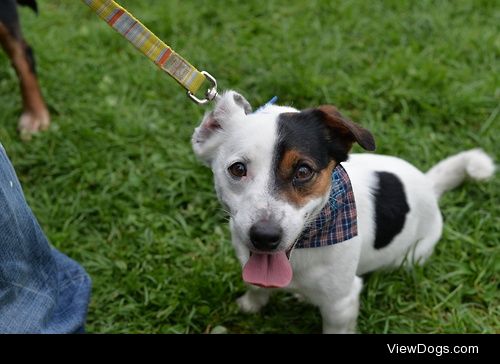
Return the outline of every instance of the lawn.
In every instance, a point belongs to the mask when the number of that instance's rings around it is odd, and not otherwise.
[[[49,131],[24,144],[15,132],[21,105],[15,74],[4,54],[0,53],[0,139],[16,168],[28,200],[52,244],[83,264],[93,279],[93,294],[89,309],[87,331],[98,333],[205,333],[220,325],[235,333],[320,333],[321,321],[318,310],[285,294],[277,294],[259,315],[240,314],[234,300],[244,292],[240,268],[230,244],[226,218],[213,193],[211,172],[197,163],[190,147],[190,135],[206,110],[188,101],[182,89],[78,1],[39,1],[40,16],[21,8],[24,33],[36,52],[40,81],[54,121]],[[216,76],[222,88],[233,88],[242,92],[255,107],[277,94],[282,102],[302,109],[330,102],[375,133],[379,153],[400,156],[425,170],[449,154],[480,146],[499,161],[500,61],[499,6],[497,1],[229,1],[202,0],[124,1],[119,2],[192,63]],[[443,238],[427,265],[407,271],[378,272],[365,277],[358,330],[365,333],[463,333],[500,332],[499,274],[500,270],[500,179],[496,177],[485,184],[466,183],[440,200],[445,221]]]

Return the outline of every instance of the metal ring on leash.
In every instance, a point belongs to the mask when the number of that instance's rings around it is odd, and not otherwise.
[[[218,96],[217,89],[217,80],[211,75],[207,72],[202,70],[201,75],[202,73],[211,84],[211,87],[206,91],[204,99],[200,99],[194,95],[191,91],[187,91],[187,94],[190,99],[197,104],[200,105],[206,104],[214,99]]]

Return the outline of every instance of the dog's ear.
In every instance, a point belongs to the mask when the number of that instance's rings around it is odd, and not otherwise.
[[[342,141],[345,147],[345,154],[352,148],[352,144],[356,142],[367,151],[374,151],[376,147],[374,137],[369,131],[346,118],[333,106],[329,105],[323,105],[317,108],[322,114],[323,120],[332,131],[335,136]]]
[[[199,127],[196,128],[192,137],[192,144],[196,157],[206,165],[210,165],[215,152],[222,142],[229,131],[244,119],[245,115],[253,111],[248,101],[241,95],[233,91],[227,91],[216,99],[214,110],[205,114]]]

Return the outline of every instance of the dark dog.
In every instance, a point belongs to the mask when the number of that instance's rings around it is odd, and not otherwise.
[[[17,9],[17,4],[24,5],[28,6],[37,12],[37,5],[35,0],[18,0],[16,5],[16,0],[0,0],[0,43],[11,60],[11,62],[19,78],[23,102],[23,112],[19,122],[18,128],[23,139],[28,139],[34,133],[48,128],[50,121],[49,114],[41,93],[38,83],[36,75],[34,54],[30,46],[27,44],[22,35]]]

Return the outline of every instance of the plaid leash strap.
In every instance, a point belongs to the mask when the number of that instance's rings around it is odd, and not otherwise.
[[[295,247],[296,248],[308,248],[321,247],[336,244],[350,239],[357,236],[357,214],[353,191],[348,174],[340,164],[335,167],[332,176],[332,187],[328,202],[321,211],[316,219],[304,230]]]
[[[105,21],[120,34],[127,39],[141,52],[157,65],[161,69],[166,72],[178,82],[182,86],[194,95],[199,90],[206,78],[204,74],[198,70],[174,51],[157,37],[139,21],[113,0],[83,0],[97,15]]]

